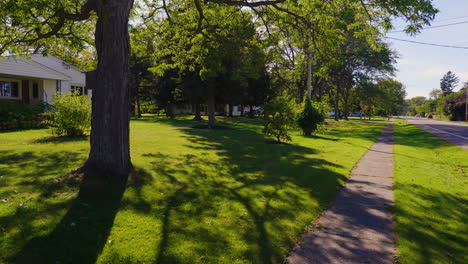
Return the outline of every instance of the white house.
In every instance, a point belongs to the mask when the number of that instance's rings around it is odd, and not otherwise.
[[[36,103],[41,101],[45,102],[52,103],[53,95],[57,92],[66,93],[77,89],[82,94],[86,94],[91,95],[85,87],[86,81],[85,73],[79,69],[59,59],[52,56],[44,56],[40,54],[36,54],[28,58],[20,58],[13,56],[8,57],[0,60],[0,101],[11,100],[19,103],[28,104]]]

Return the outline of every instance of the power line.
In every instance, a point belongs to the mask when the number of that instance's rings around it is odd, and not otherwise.
[[[427,27],[422,28],[422,30],[437,28],[450,26],[463,24],[467,24],[468,22],[468,21],[461,21],[463,22],[459,22],[447,24],[433,26]],[[405,32],[405,30],[399,30],[397,31],[390,31],[386,33],[396,33]]]
[[[440,47],[451,48],[460,49],[464,49],[468,50],[468,47],[458,46],[449,45],[439,44],[429,43],[416,41],[401,39],[389,37],[385,37],[385,38],[393,40],[405,42],[417,44],[424,45],[435,46]]]

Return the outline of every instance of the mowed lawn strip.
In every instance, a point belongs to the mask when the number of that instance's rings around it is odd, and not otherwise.
[[[412,125],[401,120],[395,123],[395,143],[394,147],[395,173],[395,193],[396,203],[394,211],[397,226],[399,259],[400,263],[416,264],[421,263],[468,263],[468,151],[451,144]]]
[[[356,163],[380,135],[385,124],[383,121],[328,121],[328,130],[308,139],[296,132],[290,145],[267,143],[262,134],[261,121],[238,118],[221,120],[219,124],[232,129],[207,130],[189,128],[200,123],[188,120],[171,120],[164,118],[147,118],[131,121],[131,143],[132,159],[136,168],[132,176],[135,180],[127,189],[122,197],[80,198],[77,187],[73,185],[51,190],[45,184],[55,185],[53,180],[80,166],[85,161],[89,148],[88,138],[52,139],[47,130],[34,130],[0,133],[0,262],[50,263],[280,263],[303,231],[328,206]]]

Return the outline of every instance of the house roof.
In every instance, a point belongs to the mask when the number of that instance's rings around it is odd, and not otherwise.
[[[13,57],[9,57],[5,59],[0,59],[0,75],[16,76],[21,77],[27,77],[43,79],[68,81],[72,79],[70,76],[64,74],[47,67],[31,60],[20,58]]]
[[[44,55],[41,53],[36,53],[31,56],[31,59],[36,62],[42,64],[43,64],[40,59],[39,61],[38,59],[45,58],[55,61],[61,64],[64,68],[67,66],[73,69],[82,73],[84,73],[86,72],[77,67],[73,65],[54,56],[50,55]],[[60,70],[57,71],[61,72]],[[56,68],[55,70],[57,70]]]

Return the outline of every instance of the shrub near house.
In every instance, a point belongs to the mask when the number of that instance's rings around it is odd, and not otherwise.
[[[0,105],[0,131],[20,129],[42,128],[46,126],[43,122],[44,118],[42,114],[47,111],[50,107],[50,105],[46,103],[39,103],[31,105],[20,104],[16,104],[12,102],[8,101],[2,101]]]
[[[52,134],[59,136],[81,136],[85,135],[90,131],[91,123],[91,100],[86,96],[80,96],[77,91],[72,93],[60,94],[54,94],[54,105],[51,112],[47,114],[47,124],[52,130]]]

